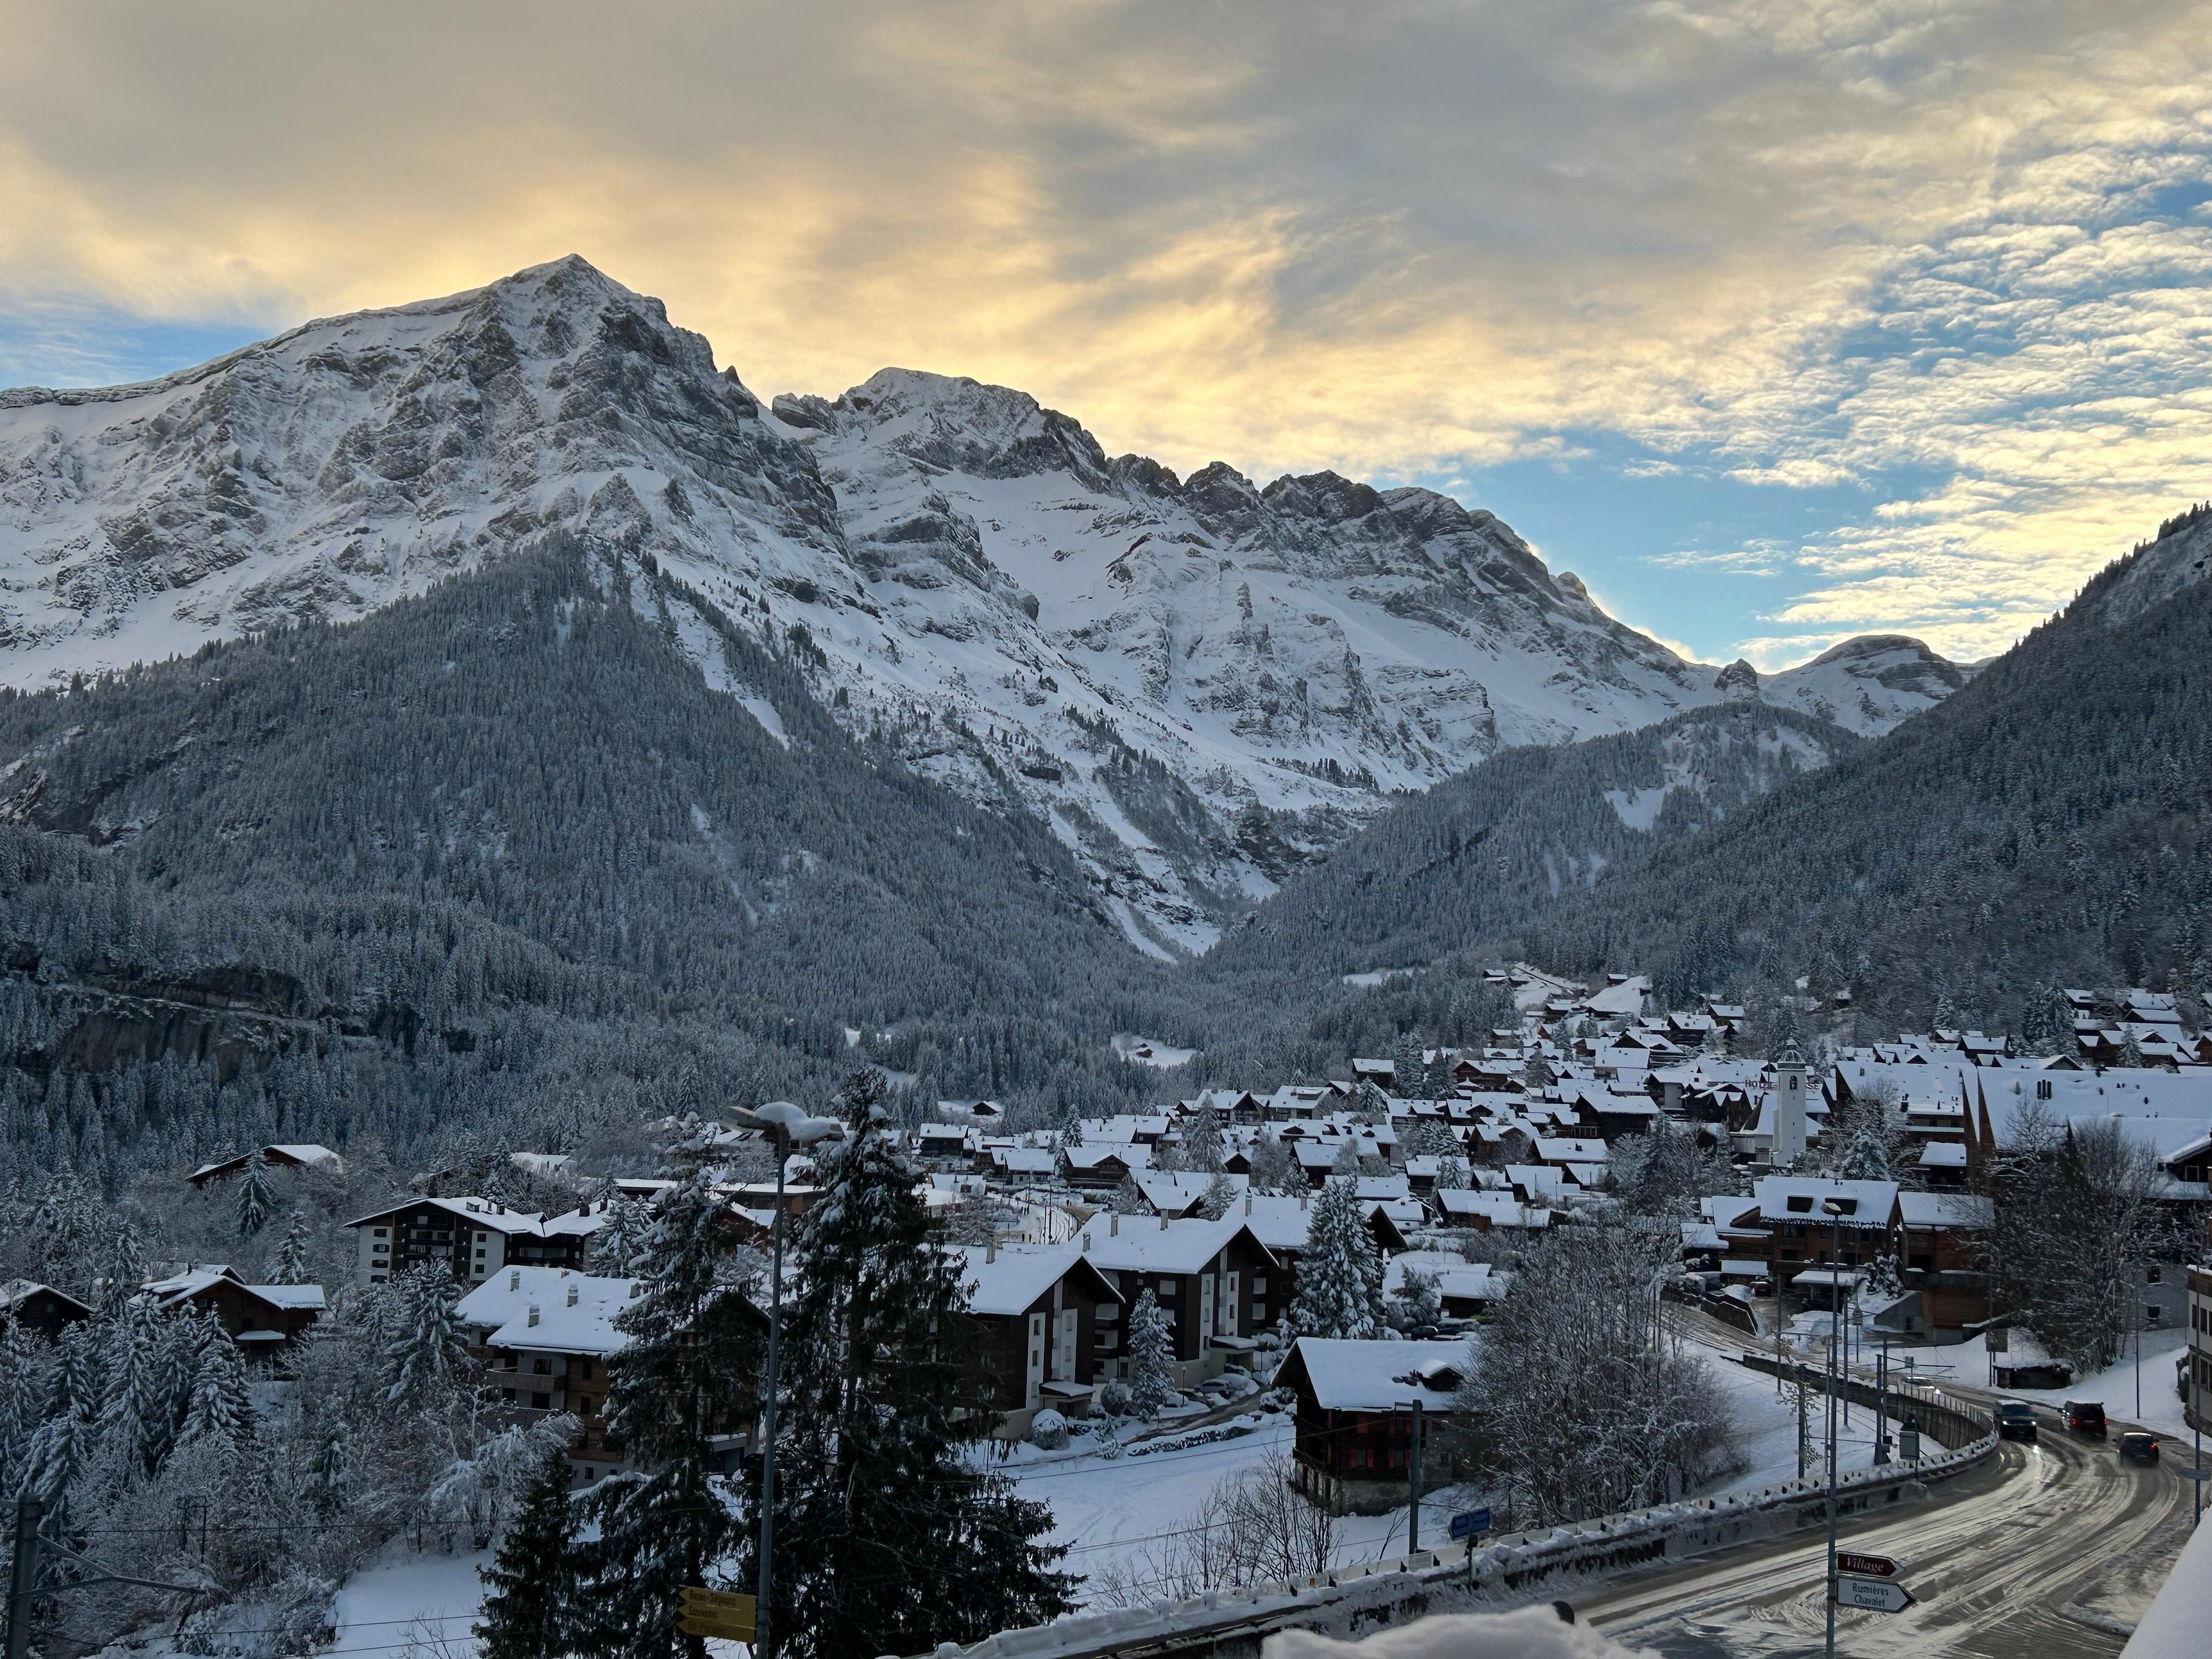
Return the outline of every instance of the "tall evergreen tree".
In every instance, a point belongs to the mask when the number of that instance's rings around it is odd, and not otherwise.
[[[1381,1329],[1382,1266],[1380,1249],[1367,1224],[1352,1182],[1333,1176],[1312,1205],[1306,1249],[1300,1258],[1291,1321],[1299,1334],[1335,1338],[1364,1338],[1376,1336]]]
[[[628,1342],[611,1360],[606,1431],[632,1465],[592,1488],[586,1506],[599,1537],[580,1550],[578,1651],[612,1659],[663,1659],[680,1650],[698,1659],[704,1644],[677,1631],[683,1587],[707,1584],[708,1571],[731,1552],[739,1529],[739,1496],[721,1468],[714,1437],[739,1431],[750,1421],[757,1403],[762,1316],[728,1274],[726,1206],[701,1171],[667,1194],[649,1237],[640,1292],[615,1321]]]
[[[308,1283],[310,1237],[304,1213],[295,1209],[289,1217],[273,1269],[272,1282],[282,1285],[298,1285]]]
[[[1211,1104],[1207,1103],[1194,1116],[1186,1138],[1185,1161],[1187,1168],[1196,1172],[1215,1174],[1221,1171],[1224,1160],[1223,1139],[1219,1121]]]
[[[264,1153],[258,1149],[251,1154],[240,1177],[235,1206],[238,1234],[240,1240],[249,1240],[258,1236],[265,1227],[276,1199]]]
[[[1153,1417],[1175,1398],[1172,1333],[1166,1316],[1149,1284],[1139,1293],[1130,1310],[1127,1341],[1130,1367],[1129,1385],[1133,1408],[1139,1416]]]
[[[570,1464],[564,1449],[549,1448],[491,1565],[478,1571],[487,1589],[481,1621],[474,1628],[483,1659],[557,1659],[569,1652],[574,1625],[574,1506],[568,1491]]]
[[[786,1325],[788,1437],[780,1453],[773,1644],[790,1659],[862,1659],[977,1640],[996,1630],[1045,1622],[1067,1607],[1073,1581],[1053,1566],[1065,1552],[1037,1541],[1053,1524],[1047,1507],[1018,1497],[1009,1481],[975,1468],[962,1455],[962,1439],[984,1403],[968,1348],[972,1331],[959,1261],[932,1246],[913,1167],[899,1154],[883,1103],[882,1074],[870,1070],[848,1079],[842,1107],[855,1133],[824,1160],[827,1192],[801,1223],[797,1253],[803,1265]]]
[[[403,1272],[392,1281],[393,1324],[382,1354],[384,1391],[389,1403],[419,1408],[435,1398],[463,1372],[469,1362],[461,1328],[453,1314],[455,1284],[447,1273],[428,1267]]]
[[[212,1441],[234,1448],[240,1443],[250,1427],[252,1410],[243,1361],[232,1338],[211,1313],[201,1322],[190,1402],[175,1443],[181,1447]]]

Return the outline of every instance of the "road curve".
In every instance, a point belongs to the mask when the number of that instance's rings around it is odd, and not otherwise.
[[[1934,1489],[1928,1502],[1843,1523],[1844,1547],[1892,1556],[1919,1605],[1898,1616],[1838,1611],[1838,1651],[1855,1656],[1972,1656],[1978,1659],[2068,1659],[2118,1653],[2186,1538],[2191,1520],[2189,1484],[2167,1468],[2121,1465],[2114,1441],[2073,1437],[2045,1414],[2038,1444],[2005,1443],[1987,1464]],[[1748,1659],[1820,1652],[1824,1630],[1825,1531],[1815,1528],[1790,1538],[1614,1580],[1577,1600],[1579,1615],[1618,1640],[1680,1659]]]

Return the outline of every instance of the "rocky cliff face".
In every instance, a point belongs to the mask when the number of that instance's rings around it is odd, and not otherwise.
[[[1040,817],[1070,848],[1129,934],[1158,951],[1206,948],[1225,919],[1382,811],[1395,791],[1423,788],[1510,744],[1553,743],[1636,726],[1726,696],[1714,675],[1609,617],[1495,517],[1424,489],[1379,490],[1328,472],[1260,485],[1218,463],[1182,478],[1143,457],[1111,458],[1077,422],[1006,387],[890,369],[832,401],[799,395],[763,406],[659,307],[571,258],[452,298],[317,323],[156,383],[94,391],[0,393],[0,681],[28,687],[189,652],[204,641],[306,618],[352,619],[559,526],[651,559],[711,607],[805,663],[816,693],[842,722],[973,799]],[[1907,641],[1754,684],[1755,694],[1872,732],[1942,696],[1958,672]],[[672,616],[670,642],[756,714],[768,706],[732,678],[703,613]]]

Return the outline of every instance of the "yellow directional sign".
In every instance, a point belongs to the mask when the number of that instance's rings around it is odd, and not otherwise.
[[[702,1587],[686,1586],[681,1590],[678,1626],[683,1634],[751,1643],[756,1638],[756,1598],[750,1595],[708,1589]]]

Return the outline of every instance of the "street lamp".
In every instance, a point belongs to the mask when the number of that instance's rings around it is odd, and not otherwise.
[[[769,1650],[772,1588],[772,1548],[778,1389],[781,1270],[785,1217],[786,1167],[793,1150],[842,1134],[843,1126],[834,1119],[813,1117],[790,1102],[771,1102],[754,1109],[733,1114],[742,1126],[766,1132],[775,1149],[776,1195],[771,1220],[772,1272],[763,1436],[760,1540],[753,1650],[757,1659],[764,1659]]]
[[[1844,1307],[1840,1272],[1840,1218],[1856,1208],[1856,1201],[1831,1197],[1822,1200],[1821,1208],[1831,1222],[1831,1338],[1829,1347],[1827,1419],[1827,1566],[1826,1630],[1826,1659],[1833,1659],[1835,1650],[1835,1610],[1838,1585],[1837,1559],[1838,1547],[1838,1337]]]

